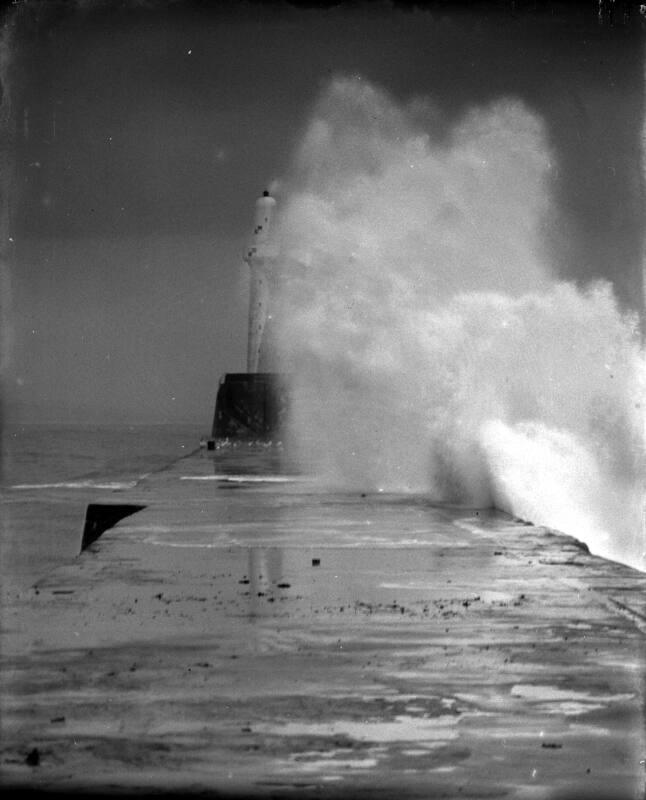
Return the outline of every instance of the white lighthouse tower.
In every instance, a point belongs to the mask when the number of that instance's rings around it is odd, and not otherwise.
[[[257,199],[252,237],[245,251],[243,258],[250,268],[250,285],[247,358],[247,373],[258,373],[263,345],[263,335],[268,317],[271,299],[271,282],[276,268],[277,248],[272,229],[276,204],[276,200],[265,190],[262,196]]]
[[[220,379],[209,447],[214,449],[216,439],[233,439],[270,440],[281,434],[285,424],[289,406],[288,388],[283,376],[270,368],[276,354],[272,352],[271,325],[272,303],[276,300],[276,286],[280,279],[278,272],[278,246],[273,228],[276,200],[266,191],[256,201],[253,232],[242,258],[250,267],[250,286],[246,373],[227,373]]]

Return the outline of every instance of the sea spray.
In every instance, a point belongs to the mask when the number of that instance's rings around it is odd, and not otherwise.
[[[619,310],[610,284],[599,282],[582,290],[551,275],[544,242],[554,159],[540,121],[515,99],[472,110],[444,141],[434,141],[414,113],[393,103],[384,93],[358,79],[336,79],[323,94],[306,131],[285,189],[280,232],[286,272],[279,296],[277,343],[283,368],[294,377],[291,437],[325,482],[356,489],[425,492],[433,501],[497,507],[585,540],[593,552],[644,568],[643,512],[645,363],[635,318]]]

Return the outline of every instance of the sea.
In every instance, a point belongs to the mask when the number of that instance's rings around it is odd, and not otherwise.
[[[87,505],[93,502],[110,502],[111,496],[135,485],[141,479],[181,457],[199,449],[205,427],[197,425],[57,425],[7,425],[2,432],[0,475],[3,508],[0,553],[3,597],[23,590],[55,568],[76,558],[79,553]]]

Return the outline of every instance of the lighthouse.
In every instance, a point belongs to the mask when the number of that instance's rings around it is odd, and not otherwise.
[[[256,201],[252,236],[245,249],[243,260],[248,264],[250,271],[248,329],[247,342],[247,373],[257,373],[262,360],[263,338],[268,318],[271,301],[271,285],[276,270],[277,250],[273,227],[276,200],[271,195],[266,190]]]
[[[275,227],[276,201],[267,190],[256,200],[252,232],[243,252],[243,261],[249,268],[249,304],[247,334],[247,373],[227,373],[221,379],[217,394],[210,446],[218,439],[232,439],[273,440],[282,433],[288,411],[288,394],[285,376],[265,370],[273,360],[272,345],[268,323],[271,319],[275,288],[279,281],[278,270],[278,250]]]

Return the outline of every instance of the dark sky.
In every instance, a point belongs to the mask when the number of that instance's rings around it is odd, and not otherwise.
[[[4,89],[10,99],[15,175],[11,186],[10,257],[11,308],[2,328],[11,357],[3,385],[7,419],[32,421],[199,422],[208,432],[219,375],[244,369],[246,322],[245,272],[240,257],[258,193],[273,179],[283,176],[318,93],[334,74],[358,74],[387,90],[399,102],[428,96],[439,110],[431,134],[442,138],[468,109],[503,96],[518,96],[544,120],[559,163],[555,200],[546,233],[552,263],[561,276],[584,283],[598,276],[612,279],[622,305],[641,311],[644,220],[644,177],[641,169],[644,101],[644,32],[635,3],[621,5],[633,12],[628,22],[598,24],[596,3],[453,3],[314,6],[256,3],[214,4],[190,2],[54,2],[25,2],[6,16]]]

